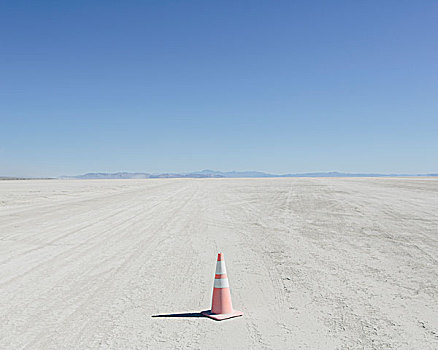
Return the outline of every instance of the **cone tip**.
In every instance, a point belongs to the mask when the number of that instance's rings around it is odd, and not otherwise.
[[[219,252],[218,254],[217,261],[222,261],[223,259],[223,253]]]

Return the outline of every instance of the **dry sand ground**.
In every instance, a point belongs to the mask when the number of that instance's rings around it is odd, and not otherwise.
[[[0,349],[10,349],[357,349],[438,349],[438,179],[415,178],[339,179],[193,179],[57,181],[0,181]],[[243,318],[219,322],[196,316],[196,312],[209,308],[214,275],[216,254],[220,249],[225,254],[234,306],[246,313]],[[152,318],[153,314],[192,313],[192,317]]]

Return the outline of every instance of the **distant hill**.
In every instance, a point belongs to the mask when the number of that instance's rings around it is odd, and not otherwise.
[[[107,173],[90,173],[74,176],[64,176],[59,178],[66,179],[142,179],[165,178],[268,178],[291,177],[396,177],[431,176],[438,176],[438,174],[385,174],[373,173],[369,174],[363,173],[352,173],[330,172],[318,172],[306,173],[284,174],[280,175],[254,171],[238,171],[224,172],[206,169],[198,172],[182,173],[162,173],[158,174],[144,173],[131,173],[127,172]]]

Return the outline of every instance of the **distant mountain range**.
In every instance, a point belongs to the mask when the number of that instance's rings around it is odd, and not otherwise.
[[[254,171],[239,171],[223,172],[206,169],[198,172],[182,173],[162,173],[158,174],[144,173],[131,173],[127,172],[107,173],[90,173],[74,176],[64,176],[59,178],[66,179],[142,179],[165,178],[268,178],[291,177],[400,177],[407,176],[411,177],[416,176],[438,176],[438,174],[382,174],[374,173],[370,174],[362,173],[321,172],[286,174],[280,175]]]

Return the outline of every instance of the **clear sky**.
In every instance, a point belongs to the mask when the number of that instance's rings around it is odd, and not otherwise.
[[[35,1],[7,0],[0,2],[0,175],[23,176],[57,176],[99,171],[183,172],[210,168],[220,170],[256,170],[280,173],[320,171],[424,173],[438,171],[438,2],[434,0],[408,1],[280,1],[276,0],[220,1],[109,1]]]

